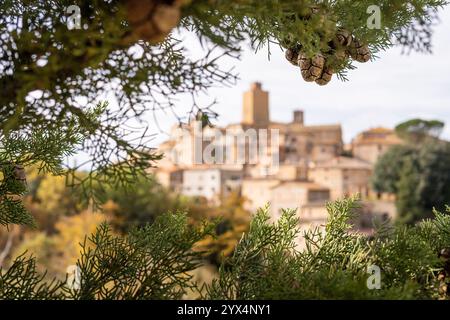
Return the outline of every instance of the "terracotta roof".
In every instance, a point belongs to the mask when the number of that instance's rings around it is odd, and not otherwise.
[[[272,182],[276,183],[280,183],[283,182],[279,179],[271,177],[246,177],[241,181],[246,182],[263,182],[267,183]]]
[[[232,165],[234,164],[229,165],[223,164],[197,164],[195,165],[183,168],[186,171],[202,171],[211,170],[232,171],[236,171],[241,172],[243,168],[239,165]]]
[[[379,138],[366,138],[359,140],[354,141],[353,144],[356,145],[378,144],[393,145],[401,144],[402,140],[399,138],[395,136],[389,136],[384,138],[377,137]]]
[[[148,172],[156,173],[159,172],[171,173],[174,172],[181,171],[183,170],[175,166],[170,166],[168,167],[157,167],[147,168]]]
[[[292,185],[297,187],[306,189],[311,190],[329,190],[329,188],[319,184],[313,182],[307,181],[282,181],[277,185],[271,188],[274,189],[279,188],[279,187]]]
[[[341,130],[341,126],[340,124],[318,125],[303,125],[296,123],[287,123],[271,122],[269,126],[270,127],[276,127],[274,128],[280,127],[284,129],[289,129],[289,131],[306,132],[311,131],[332,130],[339,131]]]
[[[377,128],[372,128],[366,131],[364,131],[357,135],[352,142],[353,145],[374,144],[386,144],[390,145],[399,144],[403,142],[396,134],[394,130],[387,128],[379,127],[375,127]]]
[[[301,126],[297,124],[292,124],[292,128],[293,126],[294,128],[298,126],[298,129],[303,130],[309,131],[309,130],[313,131],[324,130],[341,130],[341,125],[339,124],[320,125],[313,125]]]
[[[394,133],[394,130],[388,128],[382,127],[374,127],[376,128],[372,128],[364,132],[373,133]]]
[[[349,169],[362,169],[371,170],[373,166],[369,163],[365,161],[355,158],[340,156],[327,161],[315,164],[314,163],[311,167],[312,169],[317,168],[328,168]]]
[[[173,147],[176,143],[176,141],[172,140],[167,140],[163,142],[159,145],[159,148],[169,147]]]

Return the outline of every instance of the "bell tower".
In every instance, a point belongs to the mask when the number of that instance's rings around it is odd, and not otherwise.
[[[243,100],[243,118],[242,120],[243,124],[259,126],[267,126],[269,123],[269,92],[262,90],[262,86],[260,82],[256,82],[251,84],[250,90],[244,93]]]

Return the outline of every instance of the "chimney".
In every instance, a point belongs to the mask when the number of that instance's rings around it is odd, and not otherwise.
[[[295,123],[299,124],[303,126],[304,124],[304,112],[301,110],[295,110],[293,113],[293,123]]]
[[[259,82],[255,82],[250,85],[252,86],[250,86],[252,91],[262,90],[262,84]]]

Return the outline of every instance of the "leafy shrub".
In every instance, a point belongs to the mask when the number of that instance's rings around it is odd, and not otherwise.
[[[212,234],[215,226],[206,223],[200,227],[194,227],[189,224],[186,215],[181,213],[167,214],[158,217],[153,224],[131,231],[127,237],[113,236],[107,224],[102,224],[85,243],[77,264],[81,272],[81,289],[69,289],[62,280],[46,284],[38,274],[33,258],[18,257],[9,269],[0,271],[0,297],[6,299],[180,299],[189,291],[199,292],[201,299],[439,299],[448,298],[445,284],[449,276],[448,249],[450,245],[450,207],[446,213],[435,212],[435,218],[424,221],[414,226],[379,226],[372,238],[351,231],[351,222],[357,202],[356,198],[348,198],[328,204],[329,218],[324,232],[317,228],[300,233],[298,218],[294,210],[285,210],[279,220],[272,224],[267,208],[261,209],[254,215],[248,232],[244,234],[230,257],[223,262],[216,279],[206,285],[193,281],[191,272],[202,264],[201,258],[203,253],[195,249],[197,242]],[[367,271],[370,265],[377,265],[381,271],[381,289],[368,289],[367,282],[370,275]],[[297,239],[301,235],[306,241],[305,249],[299,250]]]

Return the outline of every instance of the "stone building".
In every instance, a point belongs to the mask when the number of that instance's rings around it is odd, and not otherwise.
[[[394,130],[380,127],[377,127],[363,132],[357,135],[353,140],[351,144],[352,152],[353,156],[366,161],[372,164],[375,164],[378,158],[382,155],[390,148],[395,145],[401,144],[402,140],[397,136]]]
[[[245,178],[242,182],[241,190],[241,194],[246,201],[244,205],[247,210],[254,212],[260,208],[264,207],[272,201],[272,188],[280,184],[282,182],[276,178]]]
[[[263,90],[260,83],[253,83],[248,91],[244,93],[243,104],[243,118],[240,123],[230,124],[224,128],[212,127],[199,127],[196,121],[180,126],[175,126],[170,133],[170,140],[160,145],[160,151],[165,154],[165,160],[159,163],[160,167],[173,165],[188,168],[205,164],[202,154],[213,145],[217,147],[214,151],[220,150],[214,155],[219,161],[207,164],[214,165],[245,165],[244,175],[248,177],[260,177],[275,176],[279,174],[279,170],[297,170],[296,176],[306,177],[306,173],[309,162],[316,162],[329,160],[341,154],[343,146],[341,126],[339,124],[310,126],[305,125],[303,111],[299,110],[294,111],[293,120],[287,123],[274,122],[269,119],[269,93]],[[252,142],[256,142],[258,148],[262,145],[264,155],[258,154],[256,161],[247,161],[251,155]],[[239,153],[243,151],[247,154],[244,163],[237,161]],[[275,159],[278,163],[274,163]]]
[[[232,192],[240,189],[242,177],[242,170],[228,170],[221,168],[216,168],[212,167],[210,168],[195,168],[183,170],[181,193],[187,196],[198,197],[203,197],[217,203],[224,197],[228,195]]]
[[[197,120],[187,124],[174,126],[170,133],[170,139],[159,146],[159,151],[164,153],[164,158],[159,163],[155,173],[162,183],[173,190],[189,196],[202,196],[215,203],[232,191],[238,191],[247,200],[245,204],[247,209],[254,211],[270,202],[272,217],[277,218],[282,208],[297,208],[303,226],[315,226],[325,223],[326,215],[325,202],[358,193],[366,200],[370,192],[370,176],[376,159],[392,146],[402,142],[391,129],[375,128],[361,133],[351,142],[350,149],[354,157],[342,157],[344,147],[341,124],[309,125],[305,122],[305,113],[301,110],[295,110],[291,121],[285,123],[270,121],[269,93],[263,89],[261,83],[253,83],[243,96],[242,121],[222,127],[203,126]],[[392,200],[385,203],[371,203],[367,210],[392,214]]]
[[[327,187],[331,190],[331,200],[333,200],[358,193],[364,198],[368,197],[369,193],[370,178],[372,171],[372,165],[365,161],[355,158],[339,156],[327,161],[311,165],[308,172],[308,178],[313,181]]]
[[[323,161],[331,159],[341,154],[343,147],[341,126],[339,124],[331,125],[320,125],[308,126],[295,121],[297,113],[302,112],[303,111],[294,111],[294,121],[291,123],[273,123],[270,127],[279,129],[281,134],[281,156],[282,162],[289,163],[293,163],[313,161]]]
[[[269,109],[269,92],[262,90],[262,86],[260,82],[251,83],[250,90],[243,94],[243,110],[242,124],[245,125],[259,127],[264,127],[268,126],[270,122]]]
[[[292,164],[297,165],[311,161],[323,161],[331,159],[342,153],[343,146],[342,135],[342,130],[340,124],[322,125],[305,125],[304,118],[304,112],[301,110],[294,110],[292,121],[287,123],[274,122],[270,120],[269,113],[269,93],[263,90],[260,83],[255,83],[251,85],[250,90],[244,93],[243,106],[243,122],[239,125],[242,129],[255,128],[266,128],[270,130],[279,130],[280,137],[279,146],[280,162],[286,164]],[[229,127],[236,127],[236,124],[228,126]]]
[[[182,169],[162,167],[163,168],[153,168],[149,170],[152,172],[160,184],[165,187],[169,190],[178,193],[180,193],[182,189],[183,177],[183,171]]]
[[[299,181],[284,181],[271,188],[271,209],[272,217],[276,218],[279,217],[284,209],[296,209],[299,216],[303,219],[316,219],[327,215],[324,211],[326,202],[330,199],[330,190],[325,186],[311,182]]]
[[[305,181],[281,181],[277,179],[245,179],[242,185],[242,193],[244,197],[251,200],[246,203],[246,208],[254,213],[257,209],[262,208],[269,204],[270,213],[272,220],[277,220],[281,215],[283,210],[290,209],[295,210],[299,218],[299,227],[301,231],[311,230],[313,228],[317,228],[321,229],[326,223],[328,215],[326,208],[326,202],[330,200],[330,190],[326,187],[316,183]],[[296,240],[299,250],[305,245],[303,237],[298,237]]]

